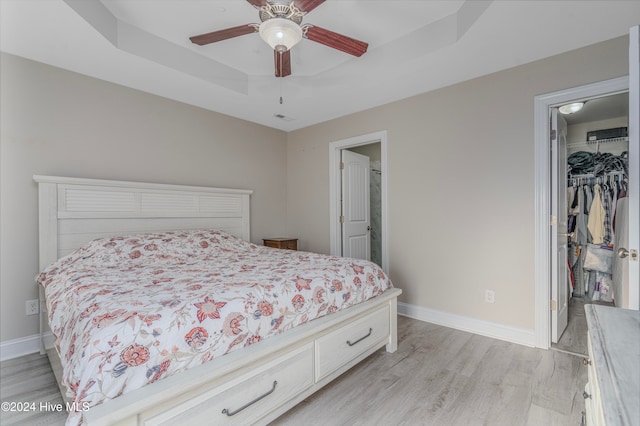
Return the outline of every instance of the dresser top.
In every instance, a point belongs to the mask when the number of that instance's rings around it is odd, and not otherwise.
[[[591,361],[595,366],[602,398],[602,402],[605,420],[607,425],[624,425],[637,424],[640,418],[640,311],[630,310],[605,306],[587,304],[585,308],[586,316],[592,348]]]

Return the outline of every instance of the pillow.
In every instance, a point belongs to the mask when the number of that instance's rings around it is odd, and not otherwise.
[[[138,267],[144,265],[191,264],[204,260],[209,261],[226,253],[244,250],[248,247],[255,246],[227,233],[217,230],[189,230],[187,231],[173,231],[109,237],[94,240],[50,265],[36,277],[36,281],[46,286],[48,275],[53,275],[70,267],[78,269]]]

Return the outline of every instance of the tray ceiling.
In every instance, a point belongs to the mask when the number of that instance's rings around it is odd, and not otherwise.
[[[304,17],[304,21],[370,43],[368,52],[357,58],[305,39],[292,49],[292,75],[284,78],[273,77],[273,51],[255,33],[205,46],[193,45],[189,36],[249,23],[259,23],[258,12],[245,0],[1,0],[0,49],[5,52],[286,131],[290,131],[473,78],[626,34],[631,26],[638,24],[640,1],[490,1],[470,0],[424,1],[328,0]]]

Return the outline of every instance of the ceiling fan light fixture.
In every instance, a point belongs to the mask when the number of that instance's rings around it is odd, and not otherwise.
[[[279,52],[283,52],[287,51],[301,41],[303,35],[301,27],[296,23],[288,19],[276,17],[271,19],[266,20],[260,24],[259,29],[260,37],[275,50]]]
[[[564,105],[563,105],[559,107],[559,112],[566,115],[575,113],[579,111],[583,108],[584,104],[584,102],[576,102]]]

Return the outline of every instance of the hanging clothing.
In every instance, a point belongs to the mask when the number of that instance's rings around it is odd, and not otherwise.
[[[616,256],[613,261],[612,272],[612,289],[614,301],[617,307],[621,307],[628,306],[629,298],[628,287],[625,283],[629,282],[629,261],[621,260]],[[615,220],[618,225],[616,228],[616,238],[614,242],[614,254],[620,247],[629,247],[628,233],[629,219],[628,215],[629,207],[628,198],[624,197],[617,200],[616,215]]]
[[[578,188],[577,194],[578,204],[578,214],[576,218],[576,230],[573,237],[575,243],[582,245],[582,244],[586,244],[589,240],[588,230],[586,225],[587,223],[588,216],[584,213],[584,209],[581,207],[586,203],[586,198],[582,189]]]
[[[583,185],[583,189],[585,193],[586,200],[584,206],[584,208],[585,214],[589,214],[593,201],[593,190],[591,186],[589,185]]]
[[[608,245],[611,241],[611,200],[608,185],[603,185],[601,193],[601,199],[603,207],[604,212],[603,229],[603,242]]]
[[[618,199],[626,197],[627,188],[625,183],[621,183],[620,186],[618,195]]]
[[[610,243],[615,241],[615,218],[617,206],[618,192],[618,187],[615,183],[611,185],[611,215],[609,224],[611,237]]]
[[[569,207],[568,215],[577,215],[578,211],[576,210],[580,207],[578,207],[578,203],[576,187],[572,186],[568,186],[567,189],[567,204]]]
[[[627,189],[622,177],[628,177],[628,151],[618,156],[608,153],[577,151],[567,157],[569,186],[567,194],[568,231],[571,235],[569,246],[569,270],[571,282],[573,286],[573,295],[586,297],[601,301],[611,301],[614,297],[618,299],[616,284],[619,283],[618,272],[612,277],[611,271],[603,271],[595,269],[586,263],[589,244],[595,244],[604,248],[611,247],[612,243],[617,242],[621,230],[616,228],[616,219],[620,216],[618,200],[626,194]]]
[[[600,244],[604,243],[605,229],[604,223],[605,219],[605,211],[602,203],[601,188],[599,184],[595,184],[591,207],[589,210],[589,218],[587,223],[587,227],[591,235],[593,244]]]

